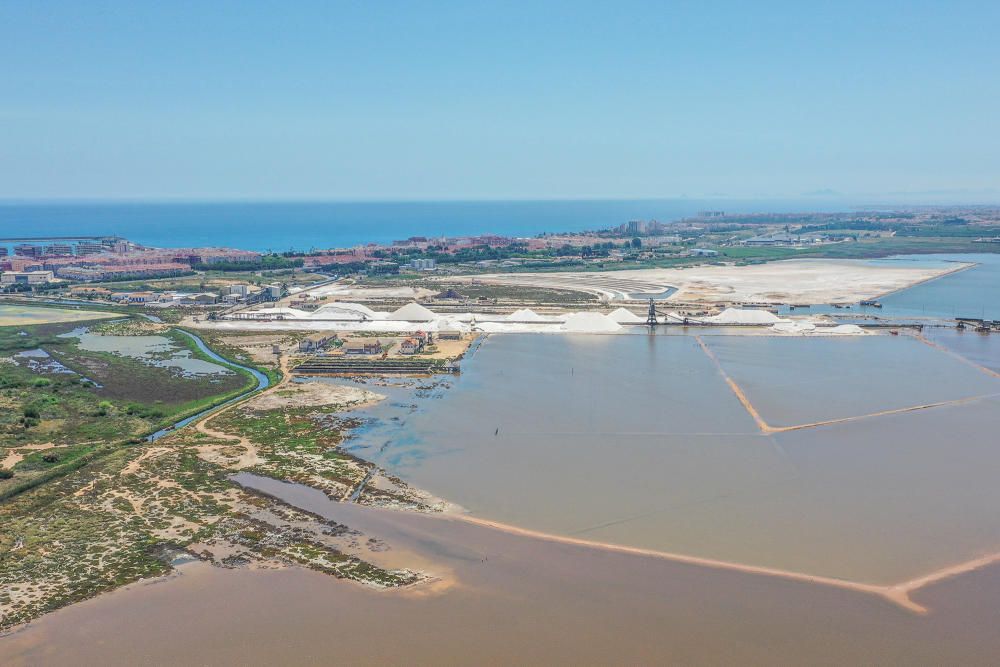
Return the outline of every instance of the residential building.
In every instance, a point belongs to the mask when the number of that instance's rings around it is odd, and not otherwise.
[[[43,250],[42,246],[30,244],[19,244],[13,247],[15,254],[24,257],[39,257],[43,254]]]
[[[79,241],[76,246],[76,254],[79,256],[84,256],[104,253],[111,249],[101,242],[91,241]]]
[[[107,298],[113,293],[105,288],[90,286],[75,286],[70,289],[71,296],[83,296]]]
[[[73,255],[73,249],[69,244],[63,243],[54,243],[45,247],[44,252],[45,255],[54,256],[68,256]]]
[[[416,354],[422,351],[424,347],[423,341],[415,337],[410,337],[403,340],[400,346],[400,353],[406,355]]]

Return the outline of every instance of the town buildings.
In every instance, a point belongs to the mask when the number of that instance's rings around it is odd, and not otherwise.
[[[0,274],[0,285],[4,286],[21,285],[39,285],[51,282],[54,278],[52,271],[40,270],[33,271],[6,271]]]

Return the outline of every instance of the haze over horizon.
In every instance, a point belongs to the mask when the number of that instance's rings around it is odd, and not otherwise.
[[[114,2],[84,3],[6,3],[0,7],[0,199],[307,200],[487,200],[676,198],[760,198],[908,203],[989,203],[1000,201],[1000,136],[992,125],[1000,110],[1000,47],[991,32],[1000,16],[995,3],[868,4],[853,1],[817,8],[790,2],[748,6],[736,3],[619,4],[550,3],[496,7],[483,3],[346,4],[302,3],[278,11],[268,3],[171,4],[157,7]]]

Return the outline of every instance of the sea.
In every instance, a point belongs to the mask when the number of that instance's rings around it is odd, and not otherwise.
[[[546,232],[570,232],[607,228],[637,219],[670,222],[708,210],[747,213],[846,210],[845,202],[802,200],[721,200],[676,198],[672,199],[626,200],[468,201],[279,203],[275,202],[213,203],[28,203],[0,202],[0,238],[45,236],[116,235],[153,247],[217,246],[277,252],[351,246],[372,242],[387,243],[417,235],[430,237],[493,234],[509,236],[533,236]]]

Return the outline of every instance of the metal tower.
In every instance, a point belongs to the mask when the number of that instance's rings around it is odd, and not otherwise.
[[[650,326],[655,326],[658,324],[656,311],[653,299],[650,297],[646,324]]]

